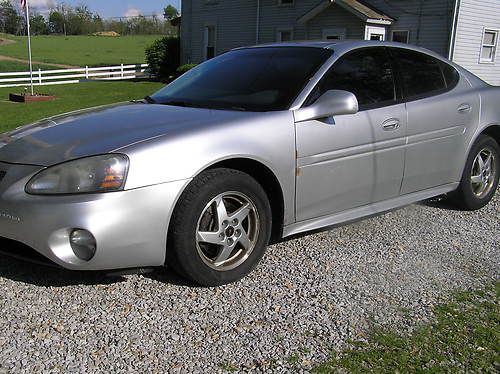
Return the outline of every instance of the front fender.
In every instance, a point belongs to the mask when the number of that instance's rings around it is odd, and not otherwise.
[[[261,163],[267,167],[273,172],[281,186],[283,192],[285,209],[285,223],[291,223],[294,218],[295,174],[296,161],[295,156],[295,137],[293,115],[289,110],[280,112],[258,113],[250,117],[209,126],[181,130],[123,148],[119,151],[126,154],[130,157],[130,168],[125,189],[131,189],[163,183],[192,178],[212,165],[225,160],[237,158],[247,158]]]

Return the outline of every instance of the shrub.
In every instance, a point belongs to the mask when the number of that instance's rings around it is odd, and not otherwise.
[[[176,70],[177,74],[177,75],[181,75],[187,72],[197,66],[197,64],[186,64],[181,66]]]
[[[149,65],[151,73],[157,76],[161,80],[168,80],[170,76],[174,74],[179,67],[180,63],[180,43],[179,38],[166,37],[155,41],[151,46],[146,48],[146,60]]]

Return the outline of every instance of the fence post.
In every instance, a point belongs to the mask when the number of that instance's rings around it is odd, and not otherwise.
[[[87,66],[85,66],[85,72],[86,78],[88,81],[89,77],[89,67]]]
[[[38,71],[39,84],[41,85],[42,83],[42,77],[41,68],[39,68]]]
[[[124,78],[124,65],[122,62],[121,67],[121,78]]]

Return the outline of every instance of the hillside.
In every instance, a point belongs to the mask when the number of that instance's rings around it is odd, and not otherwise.
[[[105,37],[93,36],[36,36],[32,38],[33,59],[41,63],[64,64],[78,66],[103,66],[123,63],[128,64],[143,63],[145,60],[144,49],[161,36],[139,35],[137,36]],[[0,56],[7,56],[22,59],[27,59],[26,38],[3,34],[0,34],[0,39],[4,41],[0,45]]]

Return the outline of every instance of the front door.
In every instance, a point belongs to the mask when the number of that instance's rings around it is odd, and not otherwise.
[[[312,104],[320,95],[329,90],[336,89],[349,91],[355,94],[360,106],[360,112],[354,115],[335,116],[331,119],[307,121],[296,123],[297,163],[296,204],[298,221],[324,216],[399,196],[404,166],[404,149],[406,129],[406,113],[404,104],[398,104],[392,68],[386,49],[382,47],[359,49],[342,56],[325,75],[308,99],[304,106]]]
[[[365,40],[375,40],[382,41],[386,40],[386,31],[385,27],[375,26],[366,26],[365,31]]]

